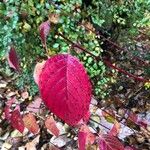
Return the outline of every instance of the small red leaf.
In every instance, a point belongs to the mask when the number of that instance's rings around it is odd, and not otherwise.
[[[86,144],[93,144],[94,143],[96,138],[94,134],[92,133],[87,125],[82,125],[80,129],[81,132],[87,133]]]
[[[99,139],[99,149],[102,150],[124,150],[124,147],[120,141],[115,137],[110,135],[104,134],[100,136]]]
[[[56,115],[63,120],[68,124],[73,126],[77,124],[87,113],[88,112],[91,98],[91,86],[88,75],[87,74],[83,66],[79,61],[78,59],[70,55],[66,54],[60,54],[55,56],[54,56],[47,60],[45,64],[41,74],[40,75],[39,87],[42,99],[50,110]]]
[[[39,129],[39,125],[37,123],[35,118],[33,114],[29,113],[27,114],[23,117],[23,121],[25,126],[28,130],[34,134],[38,133]]]
[[[18,71],[19,71],[19,60],[16,52],[14,47],[11,47],[8,55],[8,58],[7,58],[9,66],[14,69]]]
[[[80,150],[85,150],[86,143],[87,133],[80,131],[79,131],[78,135],[79,149]]]
[[[45,125],[47,129],[51,132],[52,132],[53,135],[58,136],[59,136],[59,130],[56,125],[56,123],[52,116],[48,117],[47,117],[45,121]]]
[[[17,109],[13,111],[11,117],[10,121],[11,119],[11,124],[13,127],[14,128],[18,130],[22,133],[24,130],[24,124],[22,118],[18,109]]]
[[[113,136],[117,136],[120,130],[121,125],[120,127],[120,125],[121,124],[116,121],[113,126],[109,133],[109,135]]]
[[[39,27],[40,36],[43,46],[46,46],[46,39],[50,31],[50,22],[48,21],[46,21],[42,23],[41,24]]]
[[[35,67],[33,75],[35,83],[38,85],[39,83],[39,77],[41,73],[43,68],[46,61],[42,61],[41,63],[37,63]]]

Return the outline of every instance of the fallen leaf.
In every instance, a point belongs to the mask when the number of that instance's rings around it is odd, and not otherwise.
[[[59,136],[59,129],[58,129],[55,121],[52,116],[50,116],[46,118],[45,123],[46,128],[54,135],[57,136]]]
[[[22,133],[23,133],[24,129],[24,123],[20,114],[19,110],[17,109],[13,111],[11,115],[11,119],[10,117],[12,127],[18,130]]]
[[[7,59],[8,61],[9,66],[14,69],[18,71],[19,71],[20,67],[19,69],[19,61],[16,51],[14,47],[11,47],[9,52],[8,55]]]
[[[112,128],[109,133],[109,135],[116,136],[117,136],[119,132],[121,127],[119,122],[115,121],[115,122]]]
[[[86,146],[86,150],[98,150],[98,145],[93,145],[89,144]]]
[[[4,143],[3,144],[1,148],[1,150],[7,150],[11,149],[12,145],[6,142]]]
[[[40,135],[37,136],[37,137],[30,142],[25,145],[25,149],[28,150],[37,150],[36,146],[39,142]]]
[[[114,123],[115,121],[115,116],[114,112],[110,110],[104,111],[102,109],[102,114],[105,119],[110,123]]]
[[[35,113],[39,112],[42,100],[40,97],[36,97],[32,102],[32,103],[29,104],[26,109],[28,110],[26,111],[34,112]]]
[[[137,114],[133,113],[134,112],[129,112],[128,119],[135,123],[137,122],[138,118]]]
[[[87,125],[82,125],[80,129],[80,133],[81,132],[87,133],[86,144],[93,144],[95,142],[95,138],[96,138],[94,134],[92,133]]]
[[[21,94],[21,95],[23,99],[27,99],[29,97],[29,93],[26,91],[22,93]]]
[[[43,68],[46,61],[42,61],[41,63],[37,63],[34,69],[33,77],[36,84],[39,85],[39,77],[41,73]]]
[[[57,146],[58,148],[62,147],[66,145],[66,143],[67,143],[72,139],[67,138],[67,136],[65,135],[60,135],[62,136],[58,136],[57,139],[54,135],[50,140],[50,142]]]
[[[24,114],[23,121],[25,126],[28,130],[34,134],[37,134],[40,129],[38,124],[37,123],[34,115],[30,113],[29,113],[25,115]]]
[[[99,138],[99,149],[102,150],[124,150],[124,147],[122,143],[115,137],[110,135],[104,134],[102,135],[100,135]]]
[[[10,111],[10,107],[6,105],[4,109],[5,119],[9,120],[11,116]]]

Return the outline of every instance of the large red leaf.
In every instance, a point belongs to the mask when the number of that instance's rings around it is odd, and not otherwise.
[[[14,128],[18,130],[22,133],[24,130],[24,123],[20,114],[19,110],[17,109],[13,111],[10,119],[11,120],[11,124],[13,127]]]
[[[46,46],[46,39],[49,33],[50,29],[50,22],[48,21],[46,21],[42,23],[41,24],[39,27],[40,36],[43,46]]]
[[[70,125],[76,125],[87,113],[89,109],[89,106],[91,98],[91,85],[87,74],[83,66],[79,61],[78,59],[70,55],[66,54],[61,54],[54,56],[47,60],[45,64],[41,74],[40,75],[39,83],[39,87],[42,99],[50,110],[56,115]]]
[[[11,47],[9,53],[8,54],[8,58],[7,59],[10,67],[18,71],[19,71],[19,60],[16,52],[14,47]]]
[[[115,137],[110,135],[104,134],[100,136],[99,139],[99,149],[102,150],[124,150],[124,147],[122,143]]]

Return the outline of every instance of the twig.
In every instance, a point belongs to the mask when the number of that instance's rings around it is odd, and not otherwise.
[[[94,30],[87,28],[89,27],[85,27],[82,23],[81,25],[83,26],[88,30],[95,34],[100,36],[101,37],[109,43],[114,46],[119,50],[123,51],[127,51],[131,56],[132,54],[132,53],[119,46],[119,45],[113,42],[107,38],[103,36],[103,35],[98,32],[92,31]],[[133,59],[138,61],[145,65],[146,66],[150,66],[150,64],[146,62],[140,58],[136,56],[134,56]]]
[[[130,77],[135,79],[136,80],[143,82],[149,82],[149,80],[145,80],[144,78],[141,78],[137,76],[133,75],[126,71],[122,69],[115,66],[108,61],[104,60],[104,63],[108,66],[116,70],[117,70],[122,73],[129,76]],[[65,39],[65,40],[73,45],[73,46],[78,48],[83,51],[87,53],[93,57],[98,61],[100,61],[100,57],[98,57],[93,54],[84,48],[80,45],[76,43],[75,43],[60,33],[58,33],[58,35]]]

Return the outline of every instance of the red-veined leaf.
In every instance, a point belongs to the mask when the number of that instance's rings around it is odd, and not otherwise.
[[[124,147],[122,143],[115,137],[110,135],[104,134],[102,135],[100,135],[99,140],[99,149],[102,150],[124,150]]]
[[[33,102],[28,105],[27,107],[27,111],[34,112],[35,113],[39,112],[42,100],[40,97],[36,97]]]
[[[46,46],[46,39],[50,31],[50,22],[48,21],[46,21],[42,23],[41,24],[39,27],[40,36],[43,46],[47,47]]]
[[[54,135],[57,136],[59,136],[59,129],[58,129],[55,121],[52,116],[50,116],[46,118],[45,123],[46,128]]]
[[[143,119],[138,117],[138,114],[135,113],[130,111],[128,117],[129,120],[136,124],[145,128],[147,127],[147,121]]]
[[[10,117],[12,127],[18,130],[22,133],[24,130],[24,123],[20,114],[19,110],[17,109],[13,111],[11,115],[11,119]]]
[[[39,129],[39,125],[37,123],[34,115],[30,113],[26,114],[23,118],[23,121],[25,126],[28,130],[34,134],[38,133]]]
[[[87,74],[83,66],[79,61],[78,59],[70,55],[66,54],[61,54],[54,56],[47,60],[45,64],[41,74],[40,75],[39,87],[42,99],[45,103],[48,108],[56,115],[63,120],[68,124],[73,126],[77,124],[87,113],[88,112],[91,98],[91,86],[88,75]]]
[[[79,149],[80,150],[85,150],[86,143],[87,133],[85,132],[79,131],[78,135]]]
[[[46,61],[42,61],[41,63],[37,63],[35,67],[33,75],[35,83],[38,85],[39,83],[39,77],[41,73],[43,68]]]
[[[9,66],[14,69],[18,71],[19,71],[19,61],[16,51],[14,47],[11,47],[9,52],[8,55],[7,59],[8,61]]]

